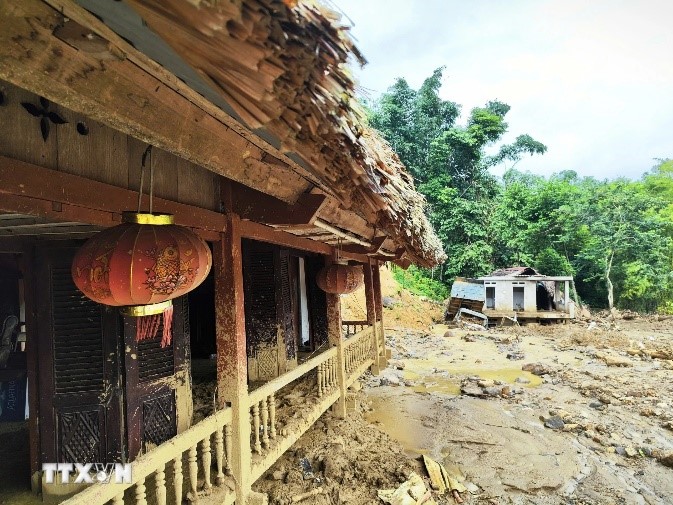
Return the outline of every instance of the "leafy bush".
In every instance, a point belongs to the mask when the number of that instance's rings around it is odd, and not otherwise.
[[[436,301],[442,301],[449,297],[449,290],[447,286],[441,282],[433,279],[429,276],[430,272],[412,265],[406,270],[393,266],[393,275],[396,281],[404,288],[417,295],[426,297]]]

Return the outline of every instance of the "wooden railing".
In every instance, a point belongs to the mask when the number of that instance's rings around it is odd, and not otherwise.
[[[303,363],[291,371],[266,383],[249,393],[251,433],[250,448],[252,455],[250,474],[253,482],[258,478],[317,421],[319,417],[345,393],[345,389],[358,379],[375,361],[376,350],[381,337],[380,326],[371,326],[363,322],[347,321],[344,326],[357,324],[363,328],[340,341],[341,349],[335,346]],[[183,498],[205,504],[216,503],[229,505],[235,502],[234,486],[230,464],[233,450],[240,450],[232,445],[232,413],[229,407],[207,418],[132,462],[132,482],[123,484],[95,484],[62,503],[69,505],[148,505],[182,504]],[[301,404],[294,408],[280,402],[286,393],[283,388],[298,380],[296,388],[302,391]],[[338,357],[342,349],[345,374],[343,388],[339,381],[339,366]]]
[[[344,343],[345,368],[347,379],[347,385],[350,386],[364,371],[373,361],[373,351],[375,332],[373,326],[369,326],[346,339]]]
[[[347,337],[355,334],[369,327],[369,324],[367,320],[362,321],[360,320],[356,321],[342,321],[342,332],[343,336]]]
[[[293,370],[267,383],[250,393],[249,397],[251,408],[251,449],[253,454],[252,471],[253,480],[257,478],[277,460],[340,396],[337,380],[337,347],[332,348],[298,366]],[[305,379],[302,388],[302,405],[296,409],[287,409],[279,411],[276,404],[279,390],[300,378]]]
[[[110,503],[114,505],[130,504],[145,505],[149,502],[156,505],[181,504],[185,495],[189,501],[196,501],[200,495],[218,494],[217,502],[223,504],[233,504],[236,496],[226,484],[227,476],[231,473],[230,462],[232,452],[231,425],[232,415],[230,407],[219,411],[136,459],[131,465],[131,483],[118,484],[114,482],[94,484],[65,501],[62,505],[100,505]],[[212,480],[212,452],[213,448],[215,453],[215,489]],[[183,474],[183,464],[186,460],[186,480]],[[150,481],[153,486],[149,491],[146,486]]]

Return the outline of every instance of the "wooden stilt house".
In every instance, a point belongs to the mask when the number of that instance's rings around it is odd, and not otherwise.
[[[199,502],[245,503],[251,499],[251,484],[330,407],[344,417],[347,388],[369,367],[376,371],[386,363],[379,267],[384,262],[430,266],[444,260],[441,246],[424,215],[424,202],[392,149],[368,127],[354,97],[354,84],[345,65],[348,57],[364,62],[334,13],[311,1],[267,0],[26,0],[1,2],[0,11],[0,323],[15,315],[19,322],[7,338],[8,358],[0,362],[0,384],[23,387],[29,447],[25,480],[45,500],[92,505]],[[153,194],[153,211],[167,213],[209,243],[213,260],[212,272],[196,290],[175,300],[171,344],[162,348],[159,338],[135,341],[135,320],[83,296],[71,278],[72,258],[85,239],[120,223],[122,211],[137,210],[141,180]],[[342,322],[338,295],[325,293],[317,286],[316,274],[338,256],[363,270],[367,304],[367,321]],[[43,463],[132,463],[132,482],[87,485],[44,482]],[[277,408],[277,396],[301,382],[305,396],[298,414]]]

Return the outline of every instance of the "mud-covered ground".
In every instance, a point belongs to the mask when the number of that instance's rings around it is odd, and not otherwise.
[[[386,311],[387,343],[393,355],[388,368],[378,376],[365,376],[358,397],[358,409],[342,422],[328,414],[270,469],[254,488],[269,493],[272,503],[288,503],[308,492],[317,493],[301,501],[308,504],[378,504],[377,489],[398,487],[413,470],[427,478],[418,456],[426,454],[442,464],[469,489],[460,496],[468,504],[561,504],[576,505],[633,504],[673,504],[673,319],[647,318],[581,321],[569,325],[510,327],[485,332],[430,323],[439,310],[404,312],[404,300]],[[456,503],[453,497],[434,495],[437,504]],[[398,323],[406,317],[414,319],[411,329]],[[308,461],[313,475],[306,475],[302,468]]]

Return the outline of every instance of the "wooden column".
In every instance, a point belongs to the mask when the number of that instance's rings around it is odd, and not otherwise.
[[[339,399],[333,406],[334,413],[341,418],[346,418],[346,382],[344,345],[342,333],[342,325],[340,299],[340,295],[326,293],[327,310],[328,339],[330,347],[337,346],[337,365],[336,378],[340,393]],[[329,257],[326,264],[331,264],[333,260]]]
[[[383,315],[382,296],[382,292],[380,276],[380,266],[378,260],[374,260],[372,264],[373,278],[373,288],[376,311],[377,323],[377,328],[378,332],[377,336],[380,340],[380,355],[383,359],[383,363],[379,366],[387,367],[387,352],[385,346],[385,339]]]
[[[373,329],[373,338],[374,344],[372,348],[372,358],[374,359],[374,363],[371,368],[372,374],[377,375],[380,373],[379,361],[380,351],[380,341],[377,329],[377,314],[374,287],[374,278],[372,264],[363,264],[364,277],[365,293],[367,316],[367,322]]]
[[[218,401],[220,408],[230,404],[232,410],[232,436],[233,454],[229,455],[236,488],[236,503],[245,504],[251,489],[250,473],[251,469],[251,458],[249,410],[250,406],[248,392],[247,371],[246,336],[245,330],[240,219],[236,214],[228,214],[226,230],[221,234],[220,241],[215,243],[214,254],[215,296]]]
[[[566,280],[564,286],[564,310],[566,313],[570,313],[569,306],[570,300],[570,296],[569,281]]]

